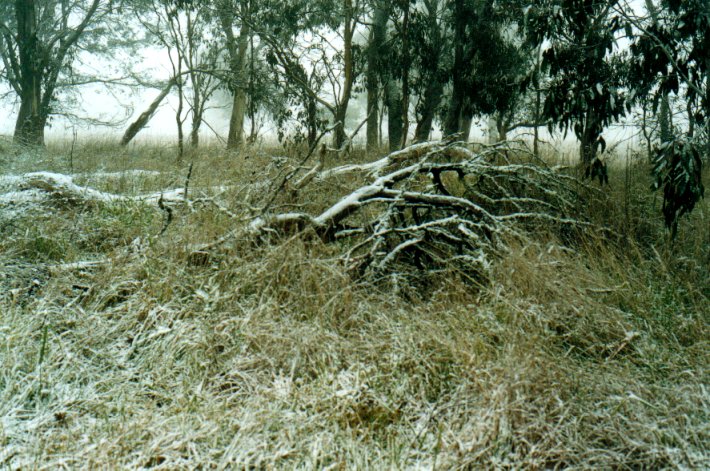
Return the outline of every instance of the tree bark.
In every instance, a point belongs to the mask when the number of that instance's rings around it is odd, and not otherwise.
[[[398,85],[395,80],[390,78],[385,85],[385,99],[388,112],[388,132],[389,148],[391,152],[401,148],[402,138],[402,104],[401,97]]]
[[[586,177],[590,176],[592,165],[596,157],[601,135],[601,127],[598,123],[594,114],[590,109],[587,114],[583,128],[577,137],[580,141],[580,162],[585,175]]]
[[[496,115],[497,141],[498,142],[503,142],[507,141],[507,137],[511,123],[510,117],[503,112],[497,112]]]
[[[187,55],[186,59],[193,91],[192,102],[190,107],[191,111],[190,145],[193,149],[199,147],[199,131],[201,126],[205,103],[207,97],[203,100],[202,92],[203,80],[200,74],[195,71],[195,60],[197,55],[196,48],[196,43],[199,39],[197,37],[194,26],[191,13],[188,12],[186,20],[187,24]]]
[[[401,147],[404,148],[406,146],[409,129],[409,102],[410,98],[409,85],[410,59],[409,54],[409,25],[410,3],[406,2],[402,24],[403,46],[402,44],[403,55],[402,74],[401,78],[402,86],[402,136]]]
[[[706,139],[706,156],[705,154],[706,162],[710,162],[710,51],[707,47],[710,47],[710,35],[706,35],[705,42],[706,40],[706,53],[707,55],[705,60],[706,64],[706,77],[705,100],[705,117]]]
[[[250,143],[256,142],[257,136],[256,109],[256,103],[254,99],[255,85],[255,66],[254,43],[254,35],[251,35],[249,39],[249,51],[250,55],[249,64],[249,88],[248,93],[249,97],[248,106],[248,111],[250,123],[250,131],[248,141]]]
[[[370,32],[367,56],[367,73],[366,77],[367,93],[367,111],[368,115],[367,130],[367,150],[372,151],[378,148],[380,139],[379,132],[379,90],[382,61],[381,54],[383,45],[385,40],[387,17],[386,11],[378,3],[375,8],[372,28]]]
[[[647,99],[642,100],[642,112],[641,131],[646,141],[647,155],[648,161],[652,163],[652,147],[651,134],[648,128],[647,110],[648,106]]]
[[[178,147],[177,162],[181,164],[184,153],[184,140],[183,121],[182,114],[184,105],[183,84],[182,79],[178,78],[177,84],[178,92],[178,104],[175,115],[177,134],[177,143]],[[181,71],[179,67],[177,71]]]
[[[317,115],[318,109],[316,100],[312,96],[308,95],[304,97],[304,100],[307,104],[307,121],[308,143],[310,149],[316,144],[318,132]]]
[[[227,149],[236,149],[242,146],[244,139],[244,134],[243,130],[246,111],[246,105],[247,101],[246,92],[243,87],[239,87],[234,90],[232,110],[230,118],[227,145]]]
[[[422,109],[422,113],[415,130],[415,142],[422,142],[428,140],[431,133],[436,112],[441,103],[443,91],[443,84],[439,81],[435,79],[428,82],[424,93]]]
[[[537,49],[536,60],[536,70],[534,76],[533,85],[535,88],[535,106],[534,115],[535,125],[533,129],[534,134],[533,139],[533,154],[535,158],[539,158],[539,123],[541,122],[542,114],[542,93],[540,80],[541,74],[541,67],[542,63],[541,56],[541,51],[542,45]]]
[[[334,116],[335,120],[338,124],[335,130],[334,141],[334,147],[339,149],[344,143],[346,138],[345,131],[345,123],[349,102],[351,97],[354,80],[354,69],[352,44],[355,22],[352,0],[343,0],[344,14],[343,50],[344,72],[344,80],[342,93],[337,103]]]
[[[661,143],[670,141],[672,138],[671,113],[668,93],[664,91],[662,92],[661,103],[659,113],[660,139]],[[654,23],[658,23],[658,11],[652,0],[645,0],[646,7]]]
[[[232,85],[233,99],[227,143],[227,149],[235,149],[241,147],[244,141],[244,124],[247,100],[247,89],[245,82],[247,59],[247,53],[251,32],[249,22],[243,19],[249,15],[249,0],[241,0],[240,5],[242,19],[239,36],[235,38],[233,31],[233,22],[236,16],[230,9],[230,4],[221,4],[219,12],[221,27],[226,37],[232,75]]]
[[[17,42],[20,64],[20,97],[21,103],[15,126],[14,140],[18,143],[29,145],[44,145],[44,129],[47,117],[47,111],[41,109],[42,95],[42,73],[40,59],[41,48],[38,41],[36,7],[34,0],[16,0],[15,7],[17,26]]]
[[[193,148],[197,148],[199,145],[199,132],[201,125],[203,117],[203,112],[201,108],[193,108],[192,113],[192,119],[190,135],[190,146]]]
[[[440,57],[440,53],[438,49],[434,49],[429,52],[433,53],[431,68],[422,99],[421,114],[418,120],[414,138],[415,142],[422,142],[428,140],[431,132],[436,112],[441,103],[443,91],[443,84],[439,78]],[[429,0],[424,3],[427,10],[427,16],[429,36],[434,48],[441,44],[441,31],[438,18],[438,2]]]
[[[468,142],[470,137],[471,128],[472,128],[473,115],[470,113],[464,113],[460,121],[459,130],[461,134],[461,140],[464,142]]]
[[[454,50],[453,81],[453,87],[448,110],[444,125],[444,134],[448,136],[459,133],[461,129],[462,112],[464,107],[465,85],[464,77],[467,73],[464,66],[465,59],[464,54],[465,29],[468,18],[463,14],[464,10],[464,0],[454,0],[454,17],[455,15],[454,36],[455,46]]]
[[[690,139],[694,136],[695,126],[695,119],[694,112],[691,99],[686,102],[686,109],[687,117],[689,125],[687,134]]]
[[[672,133],[670,112],[670,108],[669,97],[667,92],[663,92],[660,105],[659,116],[660,135],[660,139],[661,143],[670,141],[672,138]]]

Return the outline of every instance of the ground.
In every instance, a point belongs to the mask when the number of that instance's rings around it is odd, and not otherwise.
[[[587,218],[610,233],[572,239],[546,230],[532,230],[493,260],[487,277],[476,282],[447,267],[425,280],[366,278],[347,271],[341,260],[343,245],[295,232],[265,241],[235,240],[196,258],[194,250],[249,222],[248,216],[304,151],[251,149],[234,155],[208,147],[175,163],[173,148],[161,144],[121,148],[89,141],[74,148],[58,143],[41,152],[3,146],[0,164],[0,334],[0,464],[9,469],[52,468],[423,469],[701,469],[710,467],[708,372],[708,316],[710,308],[710,207],[707,199],[684,221],[673,244],[661,224],[660,195],[649,192],[648,164],[643,160],[610,166],[611,187],[596,192],[585,209]],[[134,196],[184,189],[189,162],[195,162],[188,188],[192,206],[165,198],[172,217],[153,200],[85,201],[57,197],[42,189],[12,186],[13,176],[42,171],[71,175],[75,184],[115,195]],[[339,180],[278,200],[274,210],[319,211],[355,184]],[[377,157],[357,155],[347,158],[368,161]]]

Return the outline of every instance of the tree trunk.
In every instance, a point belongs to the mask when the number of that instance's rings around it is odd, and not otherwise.
[[[307,122],[308,142],[309,148],[312,148],[316,143],[317,136],[318,132],[317,121],[317,102],[312,96],[308,95],[304,98],[307,104]]]
[[[444,136],[450,136],[461,132],[462,111],[463,105],[463,90],[461,86],[457,86],[457,82],[460,82],[460,79],[457,79],[455,74],[453,79],[454,85],[450,99],[448,112],[444,124]]]
[[[473,117],[472,113],[464,113],[460,121],[459,130],[461,134],[461,140],[464,142],[468,142],[470,137],[470,133],[472,125]]]
[[[402,138],[402,104],[400,92],[397,84],[395,80],[389,79],[385,85],[385,99],[388,112],[388,130],[389,150],[394,151],[401,148]]]
[[[15,126],[14,137],[14,142],[20,144],[34,146],[40,146],[44,145],[44,129],[46,125],[46,116],[35,113],[36,93],[22,93],[21,100],[21,104]]]
[[[431,51],[433,55],[429,75],[423,95],[422,99],[421,112],[415,131],[415,142],[422,142],[428,140],[431,133],[434,119],[437,111],[441,103],[443,91],[443,83],[439,80],[440,56],[440,52],[437,48]],[[435,48],[441,43],[441,31],[439,20],[438,1],[429,0],[424,2],[427,13],[427,27],[431,41]]]
[[[539,126],[542,116],[542,93],[540,80],[541,72],[541,50],[542,46],[540,46],[537,51],[536,58],[536,70],[534,76],[533,84],[535,88],[535,106],[534,115],[535,125],[533,129],[534,134],[533,141],[533,154],[535,158],[539,158]]]
[[[247,98],[246,94],[247,90],[243,83],[244,81],[246,65],[246,55],[249,42],[250,31],[247,25],[243,24],[238,40],[237,55],[233,64],[232,72],[235,81],[234,86],[232,111],[230,118],[230,125],[228,133],[227,146],[228,149],[235,149],[241,147],[244,141],[244,123],[246,111]]]
[[[199,131],[201,126],[202,120],[202,110],[193,110],[190,137],[190,146],[193,148],[197,148],[199,145]]]
[[[246,90],[241,86],[235,89],[233,97],[233,104],[230,118],[227,145],[227,149],[236,149],[242,146],[244,140],[243,135],[243,129],[247,103]]]
[[[647,158],[649,162],[653,162],[652,151],[652,146],[651,135],[650,131],[648,127],[648,99],[644,98],[642,102],[642,110],[641,131],[644,138],[646,142]]]
[[[172,78],[150,105],[126,130],[120,142],[120,146],[126,146],[147,124],[150,120],[161,103],[176,83],[176,78]]]
[[[465,30],[468,19],[463,13],[464,9],[464,0],[455,0],[454,5],[455,25],[454,40],[455,40],[453,73],[453,87],[448,111],[444,125],[444,134],[448,136],[459,133],[461,129],[462,113],[464,106],[465,86],[464,77],[467,72],[464,66],[465,59],[464,53]]]
[[[580,141],[580,161],[585,177],[591,177],[592,165],[596,157],[598,147],[601,134],[600,128],[597,124],[593,113],[591,111],[587,114],[585,125],[582,131],[581,135],[577,135]]]
[[[352,5],[352,0],[343,0],[344,14],[343,51],[344,78],[343,90],[336,107],[334,119],[338,124],[335,130],[334,141],[334,147],[340,149],[344,143],[346,138],[345,131],[345,123],[348,107],[352,92],[352,88],[354,80],[354,64],[352,43],[354,31],[354,13]]]
[[[499,141],[498,136],[497,123],[496,116],[489,116],[487,121],[488,133],[488,144],[494,144]]]
[[[705,110],[706,144],[706,162],[710,162],[710,50],[709,51],[706,46],[706,67]],[[706,36],[706,45],[710,47],[710,37]]]
[[[254,86],[255,78],[255,66],[254,43],[254,35],[251,35],[249,41],[250,45],[249,46],[250,55],[249,68],[250,68],[249,75],[249,94],[248,111],[250,123],[250,131],[248,141],[250,143],[256,142],[257,134],[256,111],[256,103],[254,98],[255,84]]]
[[[366,139],[366,148],[369,153],[376,150],[378,146],[379,137],[378,132],[379,96],[377,84],[372,85],[370,75],[368,72],[367,91],[367,116]]]
[[[236,149],[244,143],[243,129],[246,110],[247,96],[247,86],[245,86],[245,80],[247,61],[247,52],[251,35],[250,22],[243,20],[249,16],[249,0],[240,0],[240,6],[242,19],[239,37],[235,38],[232,30],[235,14],[231,9],[230,3],[224,3],[220,6],[219,15],[221,26],[227,41],[227,48],[230,60],[233,99],[227,143],[227,149]]]
[[[401,82],[402,82],[402,136],[401,147],[404,148],[406,146],[409,129],[409,81],[410,64],[409,49],[409,26],[410,2],[406,2],[402,24],[403,45],[402,43],[403,58]]]
[[[16,0],[15,9],[17,24],[17,40],[21,74],[20,81],[20,97],[21,103],[15,127],[14,139],[17,143],[32,145],[44,145],[44,128],[47,120],[48,110],[42,108],[42,69],[38,68],[40,61],[40,48],[38,43],[36,9],[35,0]]]
[[[671,112],[668,93],[663,91],[659,113],[660,139],[661,143],[670,141],[672,138]],[[658,23],[658,10],[652,0],[645,0],[645,4],[654,24]]]
[[[591,164],[594,159],[596,155],[596,142],[591,140],[589,137],[586,137],[581,140],[580,145],[580,157],[582,166],[586,173],[588,168],[590,168]]]
[[[663,92],[660,105],[659,116],[660,135],[660,139],[661,143],[670,141],[672,138],[672,132],[671,123],[670,108],[669,97],[667,92]]]
[[[686,104],[686,109],[689,126],[688,129],[688,137],[691,138],[694,136],[695,124],[695,119],[692,100],[688,100]]]
[[[433,79],[428,83],[424,93],[423,102],[422,106],[423,110],[415,131],[415,142],[422,142],[428,140],[432,129],[436,112],[440,105],[442,99],[443,89],[443,84],[437,80]]]
[[[183,123],[182,114],[184,105],[183,84],[182,80],[179,78],[177,82],[178,94],[178,104],[175,115],[177,130],[177,145],[178,147],[177,162],[181,163],[183,158],[184,152],[184,140]]]
[[[369,37],[369,43],[367,55],[367,70],[366,74],[367,96],[367,111],[368,115],[367,130],[367,150],[372,151],[378,148],[380,139],[379,132],[379,90],[380,72],[382,65],[381,52],[385,40],[387,17],[386,11],[377,3],[374,13],[373,25]]]
[[[497,142],[503,142],[507,141],[507,136],[509,131],[510,121],[509,117],[506,116],[505,113],[500,112],[496,114]]]

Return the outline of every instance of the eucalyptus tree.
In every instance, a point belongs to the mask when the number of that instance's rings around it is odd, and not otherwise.
[[[67,85],[61,82],[72,73],[72,65],[81,51],[90,51],[94,46],[108,40],[101,35],[111,28],[101,27],[121,3],[107,0],[15,0],[0,2],[0,54],[3,66],[2,78],[7,81],[20,103],[15,127],[14,138],[17,142],[41,146],[44,142],[44,131],[50,117],[56,110],[60,97],[60,89]]]
[[[389,2],[374,0],[371,4],[370,34],[367,49],[367,71],[366,80],[368,95],[368,147],[374,147],[377,142],[379,100],[381,96],[387,113],[389,148],[395,150],[406,145],[410,126],[410,108],[413,101],[416,121],[415,141],[428,139],[436,113],[442,98],[446,74],[441,59],[445,53],[445,40],[443,16],[445,0],[425,0],[418,2],[407,0]]]
[[[688,131],[690,135],[694,134],[695,124],[704,127],[706,135],[710,124],[710,52],[710,2],[703,0],[663,0],[657,3],[647,0],[645,4],[652,21],[647,21],[632,14],[629,8],[617,8],[619,12],[639,30],[631,47],[634,58],[632,79],[638,84],[638,88],[647,93],[655,91],[654,102],[658,103],[659,99],[669,93],[678,94],[684,92],[687,101]],[[710,158],[710,138],[706,152]],[[664,141],[670,140],[670,136],[666,135]]]
[[[184,125],[189,115],[191,123],[189,136],[191,146],[196,147],[199,142],[199,132],[208,101],[220,83],[226,76],[219,66],[219,52],[214,41],[210,36],[210,28],[209,15],[205,15],[205,5],[199,2],[187,2],[180,0],[143,0],[134,4],[136,17],[154,43],[165,51],[171,66],[171,75],[165,88],[136,123],[141,122],[144,115],[154,112],[161,100],[165,98],[172,88],[176,88],[178,102],[175,113],[175,117],[178,139],[178,159],[182,158],[184,147]],[[141,129],[133,123],[122,141],[124,145]]]
[[[368,42],[366,50],[367,63],[365,80],[367,95],[367,113],[366,144],[368,150],[374,150],[379,146],[380,138],[380,94],[383,69],[387,67],[385,43],[386,39],[386,30],[388,18],[386,7],[382,0],[373,0],[371,7]]]
[[[410,4],[409,0],[393,1],[374,0],[371,4],[371,20],[369,42],[367,48],[367,67],[366,82],[368,94],[368,142],[371,148],[375,140],[374,130],[379,130],[378,123],[379,101],[381,97],[387,112],[387,131],[390,152],[399,149],[406,141],[407,114],[409,102],[409,70],[411,59],[408,45]]]
[[[551,80],[543,108],[543,115],[551,130],[556,127],[566,132],[571,128],[580,142],[580,159],[586,174],[592,177],[598,151],[606,146],[602,135],[605,128],[622,117],[634,103],[625,90],[627,73],[627,58],[618,46],[617,40],[628,31],[628,22],[615,10],[621,0],[537,0],[526,8],[528,38],[532,45],[543,47],[543,68],[549,73]]]
[[[453,49],[453,56],[446,61],[449,65],[450,93],[443,114],[443,130],[445,135],[461,134],[467,139],[472,116],[488,115],[498,112],[508,114],[513,110],[533,57],[533,48],[523,46],[519,36],[519,23],[522,10],[516,0],[504,4],[490,0],[450,0],[447,5],[446,16]]]
[[[431,133],[435,117],[441,105],[444,94],[444,85],[448,80],[446,68],[446,50],[450,48],[451,39],[446,33],[446,26],[444,22],[445,0],[423,0],[413,16],[412,25],[412,44],[416,45],[412,50],[413,57],[414,77],[412,87],[417,99],[415,110],[417,123],[414,135],[415,143],[427,140]]]
[[[320,62],[316,57],[305,61],[303,57],[296,58],[283,56],[279,60],[275,54],[270,54],[267,59],[271,69],[271,79],[273,84],[270,105],[271,114],[278,126],[279,140],[283,140],[287,129],[292,128],[293,132],[293,140],[298,142],[305,139],[309,146],[313,146],[316,142],[319,131],[324,130],[328,120],[322,118],[322,107],[316,97],[323,95],[325,78],[320,67]],[[288,69],[282,68],[281,64],[288,64]]]
[[[658,5],[649,0],[645,3],[652,17],[652,21],[646,22],[633,15],[631,9],[617,8],[618,13],[631,22],[636,29],[640,31],[631,48],[635,58],[632,77],[640,90],[647,93],[655,91],[654,102],[670,93],[680,94],[684,91],[687,102],[688,127],[686,136],[676,135],[666,137],[653,157],[654,190],[663,188],[664,198],[663,211],[667,227],[675,237],[680,217],[692,211],[697,203],[704,195],[701,151],[703,142],[695,132],[696,125],[701,126],[703,131],[705,160],[710,160],[710,3],[704,0],[663,0]]]
[[[300,89],[303,95],[308,98],[307,108],[312,108],[313,103],[330,113],[334,124],[334,146],[341,147],[345,141],[345,122],[356,79],[360,72],[362,55],[359,47],[354,41],[354,34],[363,17],[364,0],[321,0],[315,1],[289,0],[285,1],[264,2],[258,23],[259,29],[255,32],[267,46],[267,59],[281,77]]]
[[[229,68],[231,72],[227,84],[232,96],[232,109],[230,117],[227,146],[232,149],[240,147],[244,142],[244,124],[247,111],[249,47],[252,42],[254,17],[260,3],[254,0],[214,0],[213,5],[213,14],[217,19],[223,38],[228,57]]]

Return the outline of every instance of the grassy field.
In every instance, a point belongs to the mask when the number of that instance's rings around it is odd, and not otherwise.
[[[710,201],[707,197],[682,224],[676,242],[670,245],[660,216],[661,195],[651,193],[648,164],[633,160],[611,167],[611,185],[587,204],[584,217],[613,231],[614,237],[589,236],[569,244],[541,227],[496,259],[485,282],[475,283],[447,269],[424,286],[359,278],[345,271],[339,258],[342,246],[295,234],[261,244],[237,240],[198,263],[189,255],[191,245],[213,241],[232,228],[248,223],[249,211],[269,197],[269,187],[302,152],[252,149],[236,154],[205,147],[176,164],[173,147],[145,145],[123,149],[93,141],[74,148],[61,142],[40,153],[2,146],[0,176],[42,170],[74,175],[75,183],[118,194],[135,195],[184,186],[189,162],[194,162],[189,191],[194,205],[175,205],[168,225],[165,211],[141,202],[69,204],[55,199],[27,206],[4,202],[0,212],[0,469],[62,468],[245,469],[710,469],[710,396],[708,392],[708,322],[710,311]],[[344,181],[315,186],[293,198],[280,199],[274,209],[315,211],[326,207],[356,183]]]

